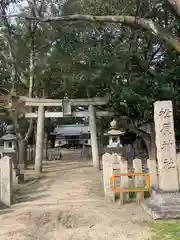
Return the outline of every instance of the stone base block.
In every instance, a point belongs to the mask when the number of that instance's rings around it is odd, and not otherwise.
[[[179,219],[180,217],[180,192],[163,192],[163,191],[152,188],[151,193],[151,197],[143,201],[142,204],[143,209],[154,219],[156,220],[161,219]]]

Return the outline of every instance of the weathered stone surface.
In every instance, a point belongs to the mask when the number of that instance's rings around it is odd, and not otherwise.
[[[159,180],[159,188],[164,191],[179,191],[179,184],[177,164],[176,157],[175,136],[174,131],[174,126],[173,113],[172,102],[170,101],[158,101],[154,103],[154,114],[155,130],[156,136],[157,158],[158,162]]]
[[[159,175],[158,178],[159,188],[152,187],[151,192],[151,197],[148,199],[143,201],[142,205],[145,210],[151,215],[153,219],[161,219],[172,218],[170,219],[180,218],[180,198],[179,185],[178,168],[176,156],[175,138],[174,129],[173,110],[171,101],[159,101],[154,103],[154,119],[155,123],[156,143],[157,150],[158,170]],[[155,180],[154,184],[157,185]]]
[[[8,206],[10,206],[12,203],[12,161],[10,157],[6,156],[0,159],[0,201],[4,204]]]
[[[17,185],[18,183],[19,170],[18,165],[18,155],[16,151],[14,150],[9,151],[11,150],[5,151],[4,149],[2,152],[3,157],[7,156],[7,157],[11,158],[12,164],[12,175],[13,185]]]
[[[123,158],[127,159],[127,155],[124,147],[114,147],[108,148],[107,146],[106,151],[106,153],[113,154],[115,153],[122,156]]]
[[[108,153],[106,153],[102,156],[103,166],[103,172],[104,188],[104,195],[107,202],[114,202],[115,200],[115,193],[111,191],[110,186],[110,177],[113,173],[112,159],[112,155]]]
[[[106,201],[110,202],[114,202],[116,197],[119,197],[119,193],[116,193],[111,190],[110,185],[110,177],[114,174],[125,173],[129,172],[128,171],[127,161],[124,159],[123,158],[121,154],[113,153],[114,154],[105,153],[103,156],[102,160],[103,164],[103,169],[104,189],[104,193]],[[128,188],[128,177],[126,176],[122,176],[124,177],[117,177],[115,178],[113,183],[115,188]],[[128,194],[124,194],[126,195],[126,200],[128,200]]]
[[[152,188],[151,196],[150,198],[145,200],[142,202],[142,206],[147,213],[154,219],[175,219],[180,218],[180,192],[163,192],[154,188]]]

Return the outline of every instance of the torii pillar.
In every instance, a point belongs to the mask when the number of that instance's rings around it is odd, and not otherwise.
[[[91,140],[92,156],[93,161],[93,165],[98,171],[100,168],[100,164],[99,153],[97,137],[96,120],[95,107],[93,105],[89,105],[89,122],[90,130]]]
[[[44,153],[44,123],[44,119],[45,115],[44,106],[43,107],[42,105],[38,107],[38,112],[37,127],[36,144],[36,148],[35,165],[35,169],[37,174],[40,174],[42,171],[42,161]]]

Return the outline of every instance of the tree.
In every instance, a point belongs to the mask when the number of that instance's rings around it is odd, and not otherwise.
[[[50,97],[57,97],[61,98],[66,94],[70,97],[102,96],[107,94],[112,97],[108,107],[114,110],[124,127],[134,131],[146,141],[148,147],[154,144],[153,133],[150,135],[146,133],[140,128],[143,123],[152,122],[152,103],[158,99],[170,99],[177,102],[178,96],[179,86],[175,69],[179,67],[179,40],[175,38],[173,34],[178,35],[178,21],[177,14],[171,13],[172,9],[172,1],[137,1],[133,0],[125,1],[80,1],[67,1],[63,7],[63,14],[56,14],[49,17],[41,16],[36,12],[34,16],[29,13],[26,14],[26,20],[33,23],[42,22],[38,25],[40,29],[46,27],[58,38],[54,42],[50,41],[50,50],[44,55],[46,64],[42,74],[37,78],[42,80],[40,86],[38,83],[38,89],[41,88],[45,96]],[[149,149],[149,154],[153,159],[154,148]],[[77,21],[73,25],[69,24],[70,21]],[[74,11],[83,13],[74,15]],[[92,13],[98,16],[85,15]],[[24,15],[19,19],[24,19]],[[47,40],[49,35],[47,30]]]
[[[20,139],[19,147],[20,147],[22,151],[32,134],[34,125],[32,118],[29,122],[29,127],[27,128],[24,119],[17,119],[22,111],[17,103],[14,112],[14,97],[18,97],[21,95],[32,97],[39,97],[44,96],[45,92],[44,85],[44,75],[47,64],[46,62],[48,59],[47,55],[51,50],[53,42],[56,40],[56,34],[49,34],[50,26],[39,24],[38,22],[17,18],[12,19],[8,17],[8,12],[10,7],[13,3],[17,4],[17,1],[9,1],[1,1],[0,6],[0,15],[2,19],[0,33],[2,41],[0,57],[3,60],[0,63],[0,67],[2,71],[1,92],[6,91],[4,98],[4,102],[7,102],[5,108],[9,113],[11,120],[16,128],[16,131]],[[28,1],[26,6],[23,6],[22,12],[23,11],[34,16],[37,13],[42,16],[51,10],[51,13],[55,14],[54,1],[51,2],[47,1],[33,1]],[[22,133],[18,126],[23,127],[24,132]],[[24,158],[24,157],[20,152],[20,157]],[[47,38],[44,38],[45,34]],[[31,107],[30,111],[33,111]],[[23,140],[24,144],[21,144]]]
[[[138,128],[141,124],[152,120],[152,103],[158,99],[176,99],[177,93],[172,82],[170,84],[169,79],[170,74],[162,70],[161,74],[153,70],[159,69],[165,63],[161,59],[160,55],[165,56],[165,52],[160,42],[155,40],[153,36],[149,37],[149,33],[145,32],[146,43],[144,45],[144,40],[141,35],[140,39],[137,32],[136,34],[135,42],[138,39],[141,43],[141,51],[136,51],[139,47],[138,44],[133,44],[135,49],[136,50],[132,51],[132,40],[131,43],[131,53],[128,55],[131,61],[131,69],[131,73],[127,72],[126,79],[124,75],[114,82],[111,88],[111,96],[113,96],[111,103],[117,113],[125,115],[126,119],[125,123],[130,122],[127,127],[134,131],[144,139],[149,149],[149,153],[150,157],[154,157],[154,148],[151,147],[154,145],[154,134],[150,136]],[[102,16],[98,17],[83,15],[73,15],[52,19],[46,19],[42,21],[79,21],[77,20],[96,22],[98,23],[103,22],[111,22],[115,23],[119,22],[134,26],[138,26],[146,30],[151,34],[152,33],[167,42],[179,52],[179,41],[169,35],[166,28],[159,27],[155,21],[153,22],[148,19],[139,19],[139,17],[130,17],[118,16],[112,17],[110,16],[106,17]],[[158,24],[165,21],[167,25],[168,20],[164,17],[167,10],[164,4],[164,16],[159,16]],[[153,18],[158,11],[154,12],[156,6],[152,6],[151,17]],[[136,72],[137,65],[141,71]],[[144,52],[140,53],[143,49],[144,47]],[[134,64],[135,61],[139,64]],[[87,6],[88,10],[89,12],[89,6]],[[95,7],[97,11],[96,5]]]

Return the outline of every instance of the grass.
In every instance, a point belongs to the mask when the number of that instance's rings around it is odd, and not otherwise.
[[[155,234],[156,235],[152,237],[152,240],[180,240],[180,221],[155,221],[157,222],[153,222],[151,228],[152,226],[152,229]]]

